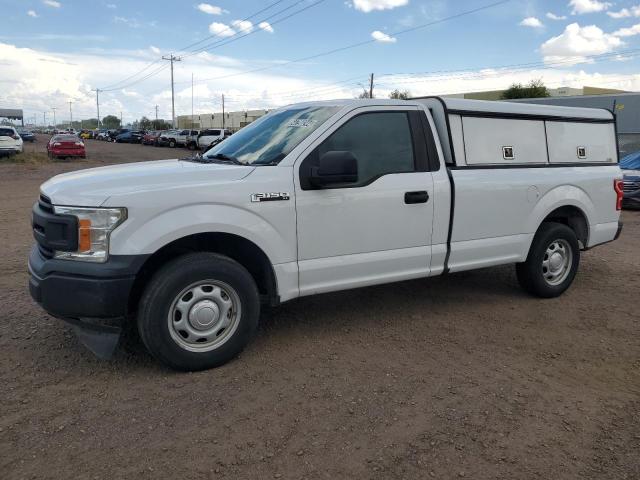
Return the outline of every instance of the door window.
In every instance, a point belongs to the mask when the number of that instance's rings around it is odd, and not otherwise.
[[[365,186],[385,174],[412,172],[416,171],[413,144],[409,120],[407,112],[374,112],[362,114],[354,117],[341,126],[317,147],[302,163],[300,174],[301,182],[303,189],[310,188],[308,178],[312,167],[318,165],[320,156],[330,151],[347,151],[353,154],[357,160],[358,168],[358,182],[340,185],[333,188]]]

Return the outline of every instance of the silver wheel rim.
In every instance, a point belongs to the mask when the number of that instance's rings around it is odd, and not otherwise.
[[[214,350],[224,344],[234,333],[239,323],[241,316],[241,305],[239,297],[236,291],[226,283],[215,280],[202,280],[191,285],[184,289],[174,299],[169,310],[168,319],[169,331],[173,340],[183,349],[194,352],[204,352]]]
[[[542,263],[542,271],[543,277],[548,284],[553,286],[561,284],[567,277],[570,273],[573,261],[572,248],[566,240],[562,239],[557,239],[550,243],[545,252]]]

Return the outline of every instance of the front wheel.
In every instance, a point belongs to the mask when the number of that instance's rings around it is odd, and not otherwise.
[[[520,284],[525,290],[534,295],[545,298],[550,298],[559,296],[570,286],[574,279],[578,269],[580,258],[579,243],[573,230],[566,225],[553,222],[547,222],[542,224],[535,236],[526,261],[516,265],[516,273]]]
[[[176,258],[156,273],[148,285],[139,304],[138,327],[141,338],[152,355],[166,365],[177,370],[193,371],[206,369],[222,365],[238,355],[250,340],[257,327],[260,308],[258,291],[254,279],[245,268],[228,257],[212,253],[193,253]]]

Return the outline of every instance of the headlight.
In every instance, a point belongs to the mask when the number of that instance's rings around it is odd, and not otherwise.
[[[55,214],[74,216],[78,218],[78,250],[74,252],[57,251],[54,256],[60,259],[69,259],[96,262],[104,262],[108,259],[109,247],[109,240],[111,232],[127,218],[127,208],[89,208],[62,206],[54,206]]]

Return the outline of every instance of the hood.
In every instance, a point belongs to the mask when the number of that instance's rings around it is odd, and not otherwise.
[[[109,197],[140,192],[160,191],[180,185],[182,187],[201,184],[215,185],[240,180],[250,174],[256,167],[221,164],[206,164],[177,160],[162,160],[126,164],[87,169],[55,176],[41,186],[41,191],[50,198],[53,204],[81,206],[101,206]]]

